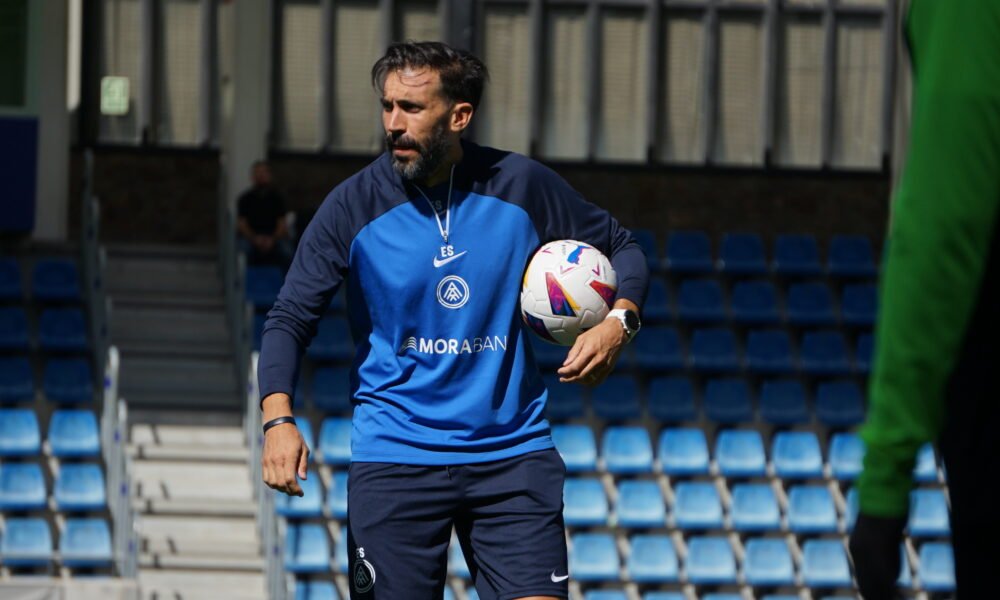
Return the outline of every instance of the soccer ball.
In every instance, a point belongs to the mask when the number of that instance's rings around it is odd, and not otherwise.
[[[523,278],[521,294],[522,318],[529,328],[547,342],[564,346],[572,346],[579,334],[603,321],[614,302],[617,289],[617,276],[606,256],[591,245],[572,240],[560,240],[545,244],[537,251],[529,263]]]

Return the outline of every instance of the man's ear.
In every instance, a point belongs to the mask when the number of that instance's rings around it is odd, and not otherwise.
[[[474,110],[470,102],[458,102],[451,109],[450,128],[455,132],[462,132],[469,126]]]

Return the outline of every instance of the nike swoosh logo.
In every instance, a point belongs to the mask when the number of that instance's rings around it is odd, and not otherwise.
[[[554,571],[553,571],[550,576],[551,581],[555,583],[558,583],[566,580],[570,577],[569,576],[568,574],[563,576],[557,576]]]
[[[433,263],[434,267],[438,268],[455,260],[465,255],[469,251],[464,251],[450,257],[443,259],[434,258]]]

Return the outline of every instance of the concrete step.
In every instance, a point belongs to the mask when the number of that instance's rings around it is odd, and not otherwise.
[[[231,342],[228,338],[209,341],[175,341],[169,342],[155,339],[139,340],[112,339],[112,343],[123,353],[138,358],[164,358],[171,359],[185,357],[196,357],[200,359],[223,359],[233,354],[233,348]]]
[[[140,569],[138,580],[144,600],[264,600],[266,596],[265,576],[260,572],[250,573],[239,571],[201,569],[197,570],[164,568],[160,569]]]
[[[225,310],[225,298],[221,288],[219,291],[209,294],[195,294],[179,292],[164,291],[148,292],[121,290],[114,291],[111,297],[112,301],[112,318],[118,307],[150,307],[187,308],[193,310]]]
[[[246,517],[221,517],[214,515],[199,516],[153,515],[143,514],[139,519],[140,538],[143,544],[152,543],[156,548],[167,547],[154,545],[173,543],[175,548],[196,548],[198,544],[211,544],[215,547],[230,546],[233,553],[256,555],[260,546],[255,518]]]
[[[225,312],[221,310],[193,310],[187,307],[130,306],[115,306],[110,327],[110,335],[114,342],[137,340],[172,342],[214,343],[229,342],[229,328]]]
[[[133,498],[132,507],[137,512],[149,515],[200,516],[216,515],[226,517],[256,517],[258,506],[254,500],[201,499]]]
[[[236,371],[231,358],[196,358],[165,356],[157,357],[135,356],[123,353],[121,360],[121,371],[120,388],[124,394],[128,392],[154,392],[166,395],[174,395],[186,393],[202,394],[235,395],[240,388],[236,385]]]
[[[260,572],[264,566],[263,560],[259,558],[249,558],[220,555],[205,556],[199,555],[187,556],[178,556],[167,554],[144,552],[139,554],[139,566],[143,568],[172,569],[183,569],[196,570],[201,569],[214,571],[223,569],[235,571]]]
[[[244,409],[246,405],[246,399],[243,395],[232,392],[225,393],[193,391],[189,390],[173,393],[166,392],[154,389],[134,389],[122,387],[119,391],[121,396],[128,401],[130,410],[142,410],[146,411],[187,409],[195,413],[205,410],[237,410]]]
[[[225,448],[237,447],[243,448],[246,442],[243,428],[238,426],[208,425],[165,423],[134,423],[130,429],[130,442],[134,444],[187,445],[207,446]]]
[[[133,459],[150,461],[171,460],[203,461],[208,460],[214,463],[235,463],[246,466],[250,450],[240,447],[225,448],[221,449],[211,446],[194,445],[190,446],[166,446],[154,444],[134,444],[127,447],[127,452]]]
[[[232,463],[206,462],[202,463],[165,460],[133,460],[132,465],[132,472],[134,496],[146,500],[182,500],[196,502],[251,502],[253,498],[251,478],[246,461],[249,454],[245,453],[242,462]],[[203,460],[213,460],[203,456]]]
[[[111,255],[108,260],[105,272],[105,282],[110,293],[125,291],[146,293],[157,292],[164,292],[198,294],[221,294],[222,288],[217,261],[213,258],[208,259],[181,255],[160,257],[142,256],[125,256]]]

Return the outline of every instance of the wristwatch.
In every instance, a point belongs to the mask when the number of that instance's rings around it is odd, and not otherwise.
[[[638,332],[641,327],[641,323],[638,315],[635,311],[628,309],[613,309],[608,314],[606,319],[618,319],[621,323],[627,335],[627,342],[630,342]]]

